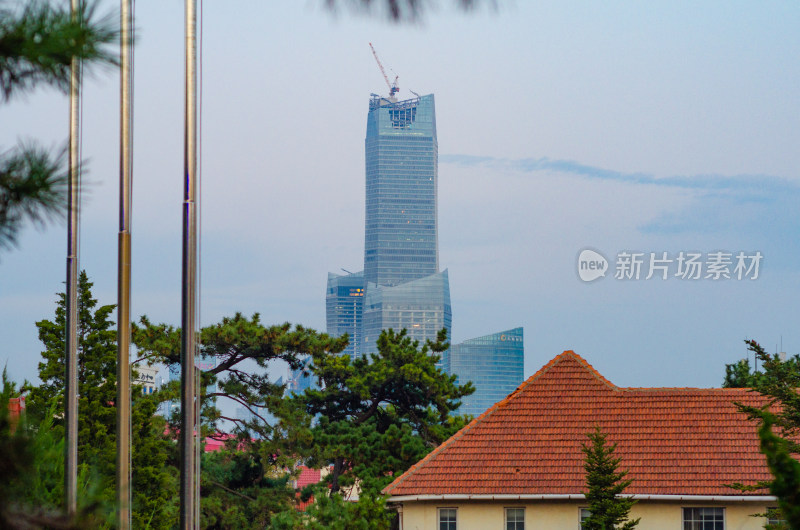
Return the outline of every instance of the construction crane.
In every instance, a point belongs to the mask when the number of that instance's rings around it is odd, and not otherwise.
[[[398,80],[400,76],[395,76],[394,82],[390,83],[389,79],[386,73],[382,64],[379,59],[377,54],[371,42],[370,41],[369,45],[376,61],[384,78],[389,89],[390,97],[394,97],[399,91]]]

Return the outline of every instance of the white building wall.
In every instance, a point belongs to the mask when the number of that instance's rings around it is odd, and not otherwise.
[[[457,530],[501,530],[505,528],[505,507],[521,507],[525,508],[525,530],[580,530],[579,516],[580,508],[587,507],[587,503],[581,501],[528,503],[524,502],[476,502],[426,501],[426,502],[405,502],[402,507],[402,530],[438,530],[438,508],[457,508]],[[762,503],[676,502],[663,502],[641,501],[631,509],[631,518],[641,517],[641,521],[638,527],[647,530],[682,530],[682,507],[725,507],[725,530],[762,530],[766,519],[752,515],[766,512],[767,505]],[[776,502],[768,506],[776,506]]]

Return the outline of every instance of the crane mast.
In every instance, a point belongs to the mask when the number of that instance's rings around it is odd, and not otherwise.
[[[392,98],[399,92],[399,88],[398,84],[399,76],[395,76],[394,82],[391,83],[379,58],[376,51],[370,41],[369,45],[372,51],[374,57],[389,89],[390,98]]]

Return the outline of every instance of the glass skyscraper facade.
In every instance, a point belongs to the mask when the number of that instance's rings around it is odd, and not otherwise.
[[[366,282],[382,286],[393,286],[438,273],[437,215],[438,151],[433,94],[398,102],[374,95],[370,99],[365,143],[366,175],[366,200],[364,274]]]
[[[523,328],[519,327],[510,330],[468,340],[450,347],[448,363],[445,367],[449,373],[457,376],[460,384],[471,381],[477,390],[472,395],[464,398],[457,413],[478,416],[516,389],[523,382],[524,368]]]
[[[366,191],[364,275],[365,287],[360,353],[365,355],[377,351],[376,342],[381,330],[391,328],[397,331],[406,328],[410,337],[423,343],[428,339],[435,340],[439,330],[446,327],[449,335],[452,323],[448,274],[438,270],[437,208],[438,158],[434,96],[428,95],[401,101],[394,101],[373,94],[370,100],[365,143]]]
[[[452,323],[452,316],[449,287],[447,270],[392,287],[373,284],[369,287],[364,301],[363,316],[363,340],[362,351],[366,354],[377,352],[376,342],[381,331],[390,328],[396,330],[407,329],[409,337],[423,344],[427,339],[435,340],[438,332],[443,328],[448,329],[448,341]]]
[[[448,274],[438,269],[437,211],[438,159],[434,96],[429,95],[398,101],[373,94],[370,98],[365,141],[366,209],[364,272],[342,275],[329,273],[326,298],[327,333],[337,337],[347,332],[351,342],[344,352],[355,358],[377,351],[376,342],[381,330],[392,328],[396,331],[407,329],[410,337],[423,343],[428,339],[434,340],[441,329],[451,330],[452,320]]]
[[[362,271],[345,275],[341,275],[333,273],[328,274],[326,297],[326,313],[327,333],[332,336],[340,336],[346,333],[349,337],[349,344],[343,352],[353,357],[357,357],[360,352],[362,311],[364,296],[364,276]]]
[[[355,358],[375,353],[380,332],[386,329],[407,330],[408,336],[422,344],[427,340],[434,340],[444,327],[452,340],[452,315],[448,271],[440,271],[438,257],[438,150],[434,96],[428,95],[400,101],[373,94],[370,98],[365,141],[366,199],[364,271],[345,275],[329,273],[326,294],[327,333],[334,336],[350,335],[350,344],[344,352]],[[460,412],[478,415],[515,389],[523,381],[523,329],[515,329],[469,340],[443,351],[439,366],[447,373],[457,375],[461,382],[472,381],[477,391],[463,400]],[[292,379],[293,389],[300,390],[314,383],[297,372]]]

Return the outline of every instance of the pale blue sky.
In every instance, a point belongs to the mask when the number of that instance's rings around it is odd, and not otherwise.
[[[800,284],[797,201],[800,189],[800,31],[800,5],[792,2],[518,2],[466,15],[442,3],[421,25],[400,27],[344,9],[332,16],[317,2],[233,2],[205,2],[203,28],[203,159],[202,322],[208,325],[235,311],[261,312],[264,322],[291,321],[324,330],[324,290],[327,271],[361,270],[363,257],[364,190],[363,144],[369,93],[387,90],[367,44],[372,41],[386,67],[400,76],[401,95],[435,93],[441,159],[439,192],[440,264],[450,272],[454,337],[457,341],[522,325],[525,329],[526,377],[564,349],[575,349],[614,383],[624,386],[717,386],[726,364],[744,355],[743,338],[756,338],[772,351],[781,339],[788,353],[800,352],[796,322]],[[176,324],[180,319],[180,223],[182,192],[183,2],[138,3],[134,116],[133,313]],[[83,147],[91,182],[83,213],[81,266],[92,276],[100,303],[115,302],[118,216],[118,74],[100,71],[85,84]],[[44,233],[26,229],[18,249],[0,254],[0,360],[16,379],[35,377],[40,348],[33,322],[53,316],[55,293],[63,288],[66,242],[64,226],[52,226]],[[755,281],[616,281],[609,277],[588,285],[577,279],[575,257],[583,247],[594,247],[610,257],[621,251],[762,251],[761,277]],[[67,99],[54,91],[42,90],[0,108],[0,146],[7,148],[19,138],[37,138],[58,146],[67,135]]]

